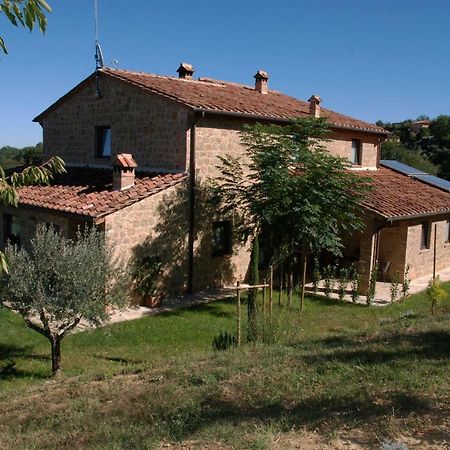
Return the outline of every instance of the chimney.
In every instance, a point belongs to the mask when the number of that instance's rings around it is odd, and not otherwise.
[[[192,79],[192,78],[194,71],[193,67],[191,64],[185,63],[181,63],[177,71],[179,75],[179,78],[186,79]]]
[[[255,90],[260,93],[263,94],[267,94],[268,92],[268,81],[269,77],[267,72],[260,70],[254,75],[255,81]]]
[[[319,118],[321,110],[320,105],[321,101],[322,101],[320,97],[315,95],[312,95],[309,100],[308,100],[310,104],[309,107],[310,115],[316,118]]]
[[[127,189],[131,187],[135,184],[135,169],[137,165],[131,154],[122,153],[117,155],[112,165],[113,167],[113,191],[122,191]]]

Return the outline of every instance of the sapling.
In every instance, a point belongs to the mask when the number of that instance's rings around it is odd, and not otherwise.
[[[352,302],[356,304],[359,299],[360,295],[359,293],[360,285],[362,277],[362,274],[357,271],[355,267],[352,268],[351,277],[351,294]]]
[[[402,299],[404,299],[409,295],[411,279],[410,281],[409,276],[409,272],[411,267],[409,263],[406,266],[404,276],[402,283]]]
[[[375,265],[370,272],[369,285],[366,294],[366,301],[368,306],[371,306],[375,296],[377,277],[377,268]]]
[[[395,302],[397,299],[399,293],[400,287],[400,280],[399,273],[397,272],[396,271],[392,277],[390,285],[390,297],[391,303]]]
[[[349,280],[349,270],[345,268],[341,268],[339,272],[338,289],[338,297],[340,301],[344,301],[347,287]]]
[[[431,307],[432,315],[435,315],[437,305],[442,301],[446,299],[448,295],[446,290],[442,286],[439,276],[436,276],[436,278],[430,280],[428,286],[426,290],[426,294],[431,303]]]

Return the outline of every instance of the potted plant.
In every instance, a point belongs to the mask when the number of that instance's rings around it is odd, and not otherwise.
[[[162,271],[162,263],[158,257],[151,256],[147,256],[143,258],[135,261],[133,269],[134,290],[140,297],[142,306],[155,307],[160,305],[164,297],[161,292],[158,291],[158,279]]]

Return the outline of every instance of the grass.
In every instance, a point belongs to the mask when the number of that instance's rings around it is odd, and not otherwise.
[[[114,325],[69,336],[63,340],[63,377],[58,380],[49,380],[50,367],[48,343],[41,336],[25,327],[19,317],[0,309],[0,358],[15,361],[15,367],[0,376],[0,448],[158,448],[163,443],[168,448],[254,449],[275,448],[308,448],[306,442],[319,439],[315,448],[336,448],[343,438],[366,448],[379,448],[382,440],[417,438],[422,444],[413,448],[439,448],[449,437],[450,400],[448,396],[450,340],[450,300],[441,305],[438,315],[432,317],[425,294],[417,294],[401,303],[373,308],[324,300],[307,299],[304,312],[300,314],[297,300],[289,312],[285,307],[275,308],[277,343],[249,345],[223,352],[213,352],[211,344],[214,337],[223,330],[235,331],[234,302],[224,301]]]

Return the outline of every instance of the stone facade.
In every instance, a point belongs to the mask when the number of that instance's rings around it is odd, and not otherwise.
[[[413,279],[419,277],[432,274],[433,270],[434,247],[435,231],[435,225],[437,230],[436,237],[436,271],[450,267],[450,242],[448,242],[447,227],[447,220],[443,220],[438,218],[430,218],[429,223],[430,229],[429,248],[421,249],[421,238],[422,230],[421,221],[410,221],[408,224],[406,258],[406,263],[411,265],[409,277]]]
[[[176,102],[107,77],[100,75],[99,86],[101,98],[96,97],[94,80],[79,88],[42,119],[45,158],[56,155],[62,157],[67,164],[102,166],[110,166],[114,155],[121,153],[131,153],[141,168],[149,168],[156,170],[186,171],[187,130],[189,126],[187,108]],[[112,134],[112,158],[99,158],[96,153],[96,127],[110,126]]]

